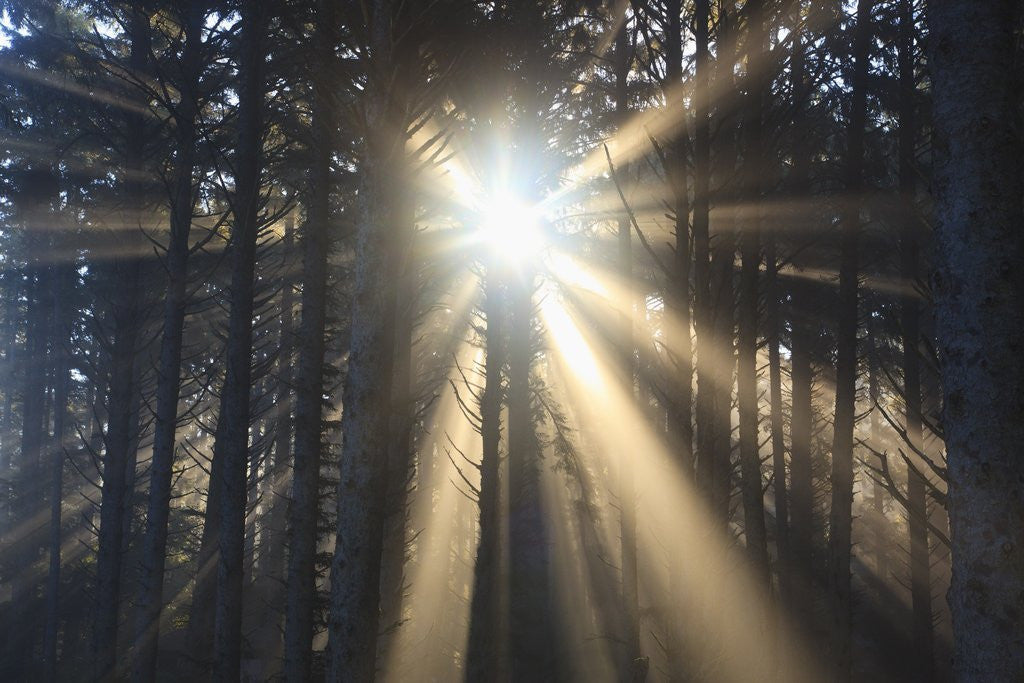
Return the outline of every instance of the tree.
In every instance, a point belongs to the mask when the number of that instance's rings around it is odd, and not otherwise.
[[[264,48],[271,4],[262,0],[244,5],[240,20],[239,57],[239,107],[234,161],[235,187],[231,202],[232,214],[230,307],[224,384],[221,390],[221,403],[217,439],[223,446],[215,456],[222,458],[219,545],[215,631],[215,673],[220,679],[239,679],[242,638],[243,561],[246,503],[246,472],[248,464],[253,339],[254,275],[261,206],[260,184],[266,79]]]
[[[953,2],[933,4],[929,9],[931,70],[934,92],[936,170],[937,262],[932,279],[943,381],[943,424],[948,452],[950,484],[950,522],[953,546],[953,575],[949,594],[955,642],[953,671],[959,680],[1010,680],[1024,676],[1024,648],[1019,647],[1024,617],[1017,598],[1024,590],[1024,508],[1021,487],[1024,476],[1018,450],[1024,436],[1024,355],[1020,350],[1022,263],[1020,140],[1014,125],[1017,109],[1011,65],[1018,58],[1014,48],[1015,4],[1006,1],[987,3]]]
[[[203,68],[203,26],[206,5],[199,0],[183,3],[180,16],[182,38],[181,77],[177,87],[180,96],[177,103],[168,103],[176,128],[177,157],[175,161],[170,221],[170,237],[166,252],[167,292],[165,296],[156,397],[157,404],[143,555],[140,576],[140,588],[135,625],[132,676],[135,681],[153,680],[156,672],[163,594],[170,499],[179,419],[183,333],[188,296],[188,260],[192,249],[189,240],[196,198],[195,184],[196,150],[199,137],[198,125],[200,76]]]
[[[393,92],[394,7],[389,0],[377,0],[371,5],[367,23],[368,49],[373,66],[361,110],[366,132],[362,151],[363,179],[356,233],[356,266],[347,375],[344,392],[343,437],[337,505],[338,532],[332,570],[329,640],[328,677],[340,680],[364,680],[373,677],[378,629],[380,572],[385,510],[387,434],[390,414],[396,295],[394,287],[397,259],[408,227],[396,225],[388,180],[405,148],[405,124],[395,104],[399,93]]]
[[[315,564],[323,424],[322,419],[324,372],[328,240],[330,211],[332,136],[334,65],[336,18],[330,0],[318,3],[313,90],[312,188],[306,225],[302,236],[303,262],[302,314],[299,330],[299,364],[296,379],[295,445],[290,514],[285,633],[285,672],[289,680],[300,681],[310,679],[315,599]]]

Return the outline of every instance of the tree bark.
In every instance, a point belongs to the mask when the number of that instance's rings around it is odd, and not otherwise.
[[[190,0],[182,9],[185,39],[182,67],[184,78],[179,88],[181,97],[174,114],[177,148],[173,194],[171,198],[170,239],[166,255],[167,289],[164,303],[163,322],[156,394],[156,409],[146,522],[143,544],[134,637],[132,679],[138,683],[155,680],[163,593],[171,488],[178,417],[183,330],[187,297],[189,238],[195,198],[193,178],[196,152],[199,77],[201,69],[204,6],[200,0]]]
[[[931,3],[929,47],[934,94],[936,172],[937,262],[933,280],[944,398],[943,426],[948,454],[953,571],[949,597],[954,631],[954,676],[959,681],[1024,679],[1024,460],[1019,456],[1024,437],[1024,350],[1021,333],[1024,328],[1024,250],[1018,97],[1014,84],[1016,59],[1015,2],[1003,0],[979,3],[963,0]]]
[[[289,538],[288,579],[286,583],[285,674],[288,681],[305,681],[311,677],[312,651],[316,597],[315,569],[321,457],[323,445],[323,387],[329,235],[333,114],[331,87],[333,80],[335,21],[332,0],[324,0],[318,4],[316,45],[317,65],[313,78],[313,163],[311,171],[313,187],[303,239],[303,266],[302,313],[299,332],[299,362],[296,386],[295,438]]]
[[[763,103],[763,63],[767,40],[763,3],[759,0],[752,0],[744,7],[748,14],[746,94],[744,130],[745,143],[744,170],[746,178],[743,201],[746,218],[740,232],[741,267],[738,317],[737,360],[737,391],[739,422],[740,457],[746,550],[756,580],[766,588],[769,582],[767,540],[764,512],[763,489],[759,441],[759,421],[757,362],[757,338],[759,314],[759,276],[761,263],[760,238],[762,178],[766,172],[763,145],[761,110]]]
[[[671,186],[674,214],[674,270],[671,291],[665,293],[666,309],[672,317],[668,330],[677,329],[677,338],[671,339],[670,345],[676,366],[674,386],[673,412],[670,416],[670,429],[677,454],[677,464],[684,476],[692,477],[694,452],[693,397],[694,350],[691,334],[691,273],[693,269],[693,257],[690,246],[690,203],[688,183],[687,147],[689,142],[687,129],[684,122],[671,140],[667,172]],[[667,108],[684,108],[678,91],[683,85],[683,36],[681,0],[668,0],[665,4],[666,46],[666,78],[662,88]],[[684,676],[683,645],[681,637],[682,621],[679,614],[683,580],[683,560],[679,552],[671,552],[669,564],[669,592],[670,608],[665,646],[670,680],[682,680]]]
[[[793,279],[791,287],[790,317],[792,330],[791,353],[791,503],[790,536],[791,562],[785,569],[783,589],[801,618],[810,619],[809,591],[804,589],[812,575],[812,550],[814,499],[812,457],[813,415],[812,396],[813,374],[811,360],[813,341],[813,300],[807,278],[798,277]],[[793,94],[793,163],[789,185],[790,195],[797,208],[791,214],[796,232],[802,235],[809,220],[811,149],[803,133],[808,93],[802,22],[802,1],[793,2],[791,18],[794,34],[791,59],[791,87]]]
[[[142,312],[139,308],[140,264],[138,256],[118,257],[112,265],[112,316],[114,323],[113,342],[111,350],[108,413],[109,417],[105,442],[97,565],[96,606],[93,629],[94,677],[101,680],[117,675],[117,646],[125,516],[125,502],[128,497],[128,466],[136,461],[132,448],[134,403],[136,396],[136,356],[140,333]],[[137,179],[143,164],[145,129],[142,114],[134,111],[126,115],[127,141],[126,160],[128,200],[127,214],[130,224],[140,226],[143,208],[142,186]],[[147,65],[150,48],[149,15],[144,7],[136,6],[132,9],[129,26],[131,46],[129,69],[136,77],[141,77]]]
[[[693,97],[695,117],[694,140],[694,187],[693,210],[694,274],[694,315],[696,346],[697,391],[695,410],[697,439],[696,462],[696,475],[699,486],[710,498],[713,474],[713,429],[711,423],[711,405],[714,392],[714,375],[712,317],[710,286],[709,194],[711,169],[710,165],[709,84],[711,66],[709,62],[709,38],[710,0],[695,0],[695,80]]]
[[[235,160],[236,185],[232,200],[231,277],[225,381],[222,388],[220,420],[225,426],[218,434],[223,450],[215,455],[223,460],[214,645],[215,650],[214,675],[221,680],[238,680],[240,673],[245,522],[247,495],[246,469],[249,463],[249,440],[255,261],[259,224],[259,217],[265,75],[264,50],[270,4],[264,0],[244,4],[241,15],[238,122]]]
[[[223,497],[224,441],[222,435],[227,423],[218,416],[214,437],[214,446],[211,461],[202,531],[188,625],[189,639],[195,645],[190,652],[190,658],[197,669],[206,672],[212,669],[212,664],[217,584],[217,569],[219,562],[221,519],[221,501]]]
[[[502,277],[503,266],[493,262],[488,269],[485,294],[486,347],[485,387],[480,403],[482,454],[480,473],[479,516],[480,536],[474,568],[474,582],[472,595],[466,681],[505,681],[508,674],[502,646],[504,638],[501,627],[502,584],[501,521],[499,472],[500,468],[501,416],[504,391],[502,381],[505,358],[504,319],[506,315]]]
[[[398,630],[402,624],[406,590],[405,569],[408,552],[407,543],[407,525],[409,513],[409,500],[414,471],[413,432],[413,336],[417,291],[416,284],[416,271],[418,264],[413,260],[411,241],[405,254],[401,255],[397,284],[391,420],[388,459],[387,506],[384,533],[381,578],[381,625],[386,637],[382,639],[378,654],[382,662],[388,661]],[[408,195],[399,200],[395,209],[396,220],[399,225],[408,225],[411,233],[415,210],[411,199]]]
[[[632,461],[636,453],[621,452],[619,456],[618,487],[621,544],[620,565],[625,612],[626,664],[639,661],[641,657],[639,612],[637,544],[637,504]],[[634,312],[636,293],[633,284],[631,236],[632,227],[630,217],[623,215],[618,218],[617,241],[619,275],[624,291],[619,319],[618,342],[621,358],[621,380],[624,392],[630,401],[635,401],[636,362],[633,336]],[[614,77],[615,113],[620,129],[625,126],[629,113],[628,77],[630,72],[632,48],[629,29],[629,18],[625,13],[626,5],[619,5],[623,17],[613,17],[618,26],[614,51]],[[625,182],[629,176],[629,167],[624,163],[617,173]]]
[[[363,177],[356,235],[355,273],[347,376],[344,389],[342,429],[343,435],[337,508],[338,533],[332,566],[328,653],[328,677],[334,680],[370,680],[374,673],[379,627],[380,585],[387,473],[388,430],[390,426],[397,260],[403,229],[395,220],[391,182],[400,156],[404,155],[405,123],[399,121],[392,84],[392,3],[388,0],[375,0],[369,8],[370,57],[376,77],[367,85],[364,111],[367,128],[362,160]]]
[[[914,39],[913,0],[901,0],[899,6],[898,50],[899,128],[899,188],[902,225],[900,252],[904,291],[901,304],[901,322],[906,436],[912,449],[923,450],[921,381],[919,359],[921,334],[917,287],[918,274],[919,226],[915,201],[916,182],[915,145],[915,84],[913,46]],[[921,473],[923,466],[920,471],[908,468],[908,523],[910,542],[911,590],[915,670],[918,680],[927,681],[933,679],[934,663],[931,563],[929,548],[926,483]]]
[[[57,681],[61,561],[63,487],[63,476],[68,420],[70,372],[68,354],[65,345],[69,342],[70,326],[66,297],[74,288],[75,283],[70,266],[60,264],[53,267],[55,284],[53,295],[53,329],[54,379],[53,437],[51,443],[49,561],[46,588],[46,600],[43,645],[43,678],[47,681]]]
[[[553,680],[557,665],[551,607],[549,540],[540,489],[540,450],[532,416],[530,380],[533,354],[532,341],[534,279],[532,273],[520,273],[509,292],[511,315],[508,356],[509,361],[508,413],[509,427],[508,450],[509,484],[509,567],[511,680],[517,682]]]
[[[853,457],[857,359],[858,295],[858,256],[863,179],[864,131],[866,116],[866,93],[868,74],[868,44],[873,1],[859,0],[853,39],[854,66],[847,150],[845,191],[847,195],[841,225],[835,406],[834,431],[832,449],[830,525],[828,546],[830,595],[833,601],[832,620],[832,661],[836,681],[850,680],[851,670],[852,591],[851,586],[852,513],[854,476]]]
[[[260,642],[272,649],[274,658],[282,657],[284,622],[286,607],[286,562],[285,549],[287,542],[288,510],[290,503],[292,442],[293,438],[292,392],[295,330],[293,326],[294,290],[296,268],[294,242],[294,212],[289,212],[284,221],[283,249],[287,263],[282,286],[280,325],[279,333],[280,345],[277,362],[277,388],[273,464],[271,470],[271,509],[267,527],[268,539],[263,576],[269,593],[268,602],[273,617],[262,626]]]

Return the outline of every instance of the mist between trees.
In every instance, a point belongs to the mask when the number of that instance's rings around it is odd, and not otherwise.
[[[508,1],[167,0],[61,2],[0,0],[0,679],[12,681],[301,680],[358,681],[1024,681],[1024,222],[1021,175],[1021,3],[1010,0],[596,0]]]

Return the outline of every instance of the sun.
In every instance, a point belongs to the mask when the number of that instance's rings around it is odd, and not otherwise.
[[[481,242],[498,257],[515,263],[519,263],[538,256],[545,246],[545,241],[541,223],[542,217],[537,207],[529,204],[512,193],[503,192],[492,196],[484,204],[478,229]]]

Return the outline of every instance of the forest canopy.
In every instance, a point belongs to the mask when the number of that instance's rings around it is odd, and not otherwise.
[[[12,681],[301,680],[355,681],[1024,681],[1024,188],[1021,175],[1024,5],[1014,0],[0,0],[0,679]]]

